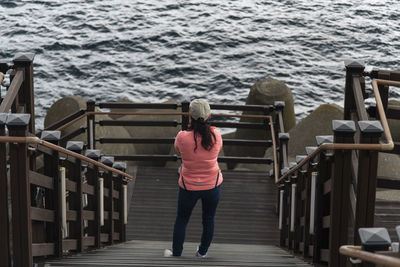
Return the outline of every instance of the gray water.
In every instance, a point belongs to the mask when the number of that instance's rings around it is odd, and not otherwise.
[[[265,1],[230,1],[226,0],[212,1],[187,0],[173,1],[148,0],[144,1],[116,0],[101,1],[69,0],[24,0],[14,1],[0,0],[0,59],[11,60],[18,51],[36,52],[35,73],[36,110],[40,129],[47,109],[58,99],[67,95],[77,95],[98,101],[113,101],[123,98],[143,102],[161,102],[169,99],[188,100],[197,97],[205,98],[214,103],[244,104],[251,85],[259,80],[270,77],[283,80],[294,92],[296,114],[298,119],[303,118],[322,103],[334,103],[343,105],[344,71],[343,61],[350,58],[362,60],[369,66],[399,70],[400,32],[400,6],[396,0],[338,1],[321,0]],[[391,97],[400,98],[400,93],[393,92]]]

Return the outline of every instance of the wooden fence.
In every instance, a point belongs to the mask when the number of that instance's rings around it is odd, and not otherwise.
[[[33,54],[19,54],[14,58],[13,65],[0,63],[0,72],[4,73],[9,72],[11,82],[7,86],[7,92],[1,100],[0,111],[0,233],[0,266],[32,266],[34,262],[38,262],[47,257],[60,257],[67,254],[83,251],[125,241],[125,232],[127,220],[127,182],[133,177],[125,172],[126,164],[107,157],[100,157],[100,151],[86,149],[85,156],[80,154],[85,146],[82,142],[67,142],[67,150],[59,145],[60,131],[42,131],[41,138],[35,137],[33,78]],[[0,75],[2,81],[4,76]]]
[[[279,205],[281,241],[281,245],[311,261],[316,264],[326,263],[330,266],[348,266],[349,264],[345,256],[339,253],[340,246],[350,244],[359,245],[358,228],[374,226],[376,188],[399,189],[400,184],[395,178],[377,177],[378,159],[378,151],[398,154],[398,143],[393,143],[387,122],[386,117],[400,119],[398,108],[388,106],[388,85],[399,87],[400,72],[375,71],[368,73],[364,72],[364,66],[356,62],[346,62],[346,75],[344,120],[333,121],[333,136],[316,136],[316,147],[306,147],[307,155],[298,155],[295,162],[288,168],[281,168],[281,176],[277,182],[279,189]],[[369,113],[379,120],[370,120],[364,101],[372,92],[366,90],[365,77],[371,77],[377,108],[371,109]],[[380,143],[381,134],[384,132],[386,143]]]

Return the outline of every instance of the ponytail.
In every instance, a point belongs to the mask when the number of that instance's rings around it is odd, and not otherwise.
[[[194,138],[195,146],[194,151],[196,151],[197,147],[197,142],[196,138],[199,133],[201,137],[201,144],[204,149],[208,151],[211,150],[216,141],[216,138],[214,133],[211,129],[209,123],[202,118],[195,120],[192,117],[191,123],[189,127],[189,130],[193,130],[194,132]]]

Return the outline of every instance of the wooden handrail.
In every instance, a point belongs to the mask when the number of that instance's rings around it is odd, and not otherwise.
[[[385,80],[372,79],[372,85],[376,101],[379,117],[381,121],[384,130],[384,134],[386,139],[386,143],[378,144],[353,144],[331,143],[323,143],[313,152],[277,180],[275,182],[276,184],[281,182],[284,179],[296,171],[300,168],[307,162],[323,150],[340,150],[338,149],[347,150],[369,150],[388,151],[393,149],[394,145],[382,103],[382,102],[378,88],[378,84],[400,87],[400,82]]]
[[[3,82],[4,78],[4,73],[0,72],[0,84]]]
[[[380,266],[395,267],[400,266],[400,258],[392,257],[385,255],[370,252],[361,250],[361,248],[362,247],[358,246],[345,245],[340,247],[340,253],[347,256],[354,258],[361,259],[361,260],[376,264]]]
[[[62,126],[59,127],[55,130],[62,130],[80,120],[88,116],[93,115],[146,115],[155,115],[160,116],[175,115],[180,116],[185,115],[189,115],[189,113],[185,112],[101,112],[98,111],[94,112],[87,112],[67,123]],[[266,115],[245,115],[225,114],[211,114],[211,117],[228,117],[249,118],[270,119],[270,116]]]
[[[58,146],[46,141],[39,139],[41,138],[35,137],[22,137],[4,136],[0,136],[0,142],[3,143],[23,143],[38,144],[71,156],[75,157],[104,169],[123,176],[130,180],[134,178],[130,175],[126,173],[116,169],[103,164],[95,160],[89,158],[85,156]]]
[[[24,71],[22,70],[17,70],[15,75],[2,102],[0,106],[0,113],[8,113],[19,91],[24,80]]]
[[[273,121],[271,116],[269,116],[269,122],[271,134],[272,143],[273,145],[273,156],[274,164],[273,162],[274,174],[274,180],[277,181],[278,179],[278,163],[277,156],[276,141],[274,128]]]

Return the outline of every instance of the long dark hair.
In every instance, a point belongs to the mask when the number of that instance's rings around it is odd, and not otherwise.
[[[196,151],[197,147],[197,140],[196,140],[198,133],[202,137],[201,144],[204,149],[208,151],[211,150],[216,141],[216,138],[214,133],[211,129],[209,123],[202,118],[200,118],[196,120],[192,118],[191,123],[188,128],[188,130],[193,130],[194,132],[194,138],[195,146],[194,151]]]

